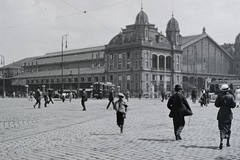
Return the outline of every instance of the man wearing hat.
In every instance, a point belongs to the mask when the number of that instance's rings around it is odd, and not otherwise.
[[[116,114],[117,124],[120,128],[120,132],[122,133],[123,132],[124,118],[126,118],[126,114],[128,105],[123,101],[124,95],[122,93],[118,93],[118,97],[119,99],[115,102],[114,109],[116,110]]]
[[[185,125],[185,121],[184,116],[185,116],[184,111],[187,109],[191,111],[191,109],[185,97],[182,93],[182,87],[178,84],[176,85],[175,86],[175,94],[171,96],[169,100],[168,101],[167,106],[171,111],[171,117],[173,118],[174,132],[176,140],[182,140],[181,136],[180,135]]]
[[[231,125],[233,117],[233,112],[232,114],[231,108],[234,108],[236,105],[233,95],[232,96],[229,92],[230,89],[228,85],[227,84],[223,84],[220,89],[222,93],[223,94],[219,94],[215,102],[215,106],[219,108],[220,108],[217,115],[218,125],[218,127],[220,131],[220,142],[219,149],[222,149],[223,145],[223,139],[227,139],[227,142],[226,144],[229,148],[230,146],[230,141],[229,143],[231,131]]]
[[[83,109],[81,110],[86,111],[85,102],[87,101],[88,97],[87,93],[84,88],[82,91],[82,97],[81,102]]]
[[[112,104],[114,108],[114,88],[112,87],[110,92],[109,93],[109,100],[108,98],[109,102],[107,106],[106,109],[108,109],[111,103],[112,103]]]

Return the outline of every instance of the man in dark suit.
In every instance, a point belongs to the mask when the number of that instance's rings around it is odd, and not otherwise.
[[[82,93],[82,97],[81,102],[83,109],[83,111],[86,111],[85,103],[87,100],[88,96],[86,91],[84,90],[86,89],[81,90],[84,91]]]
[[[181,86],[177,84],[175,87],[175,94],[171,96],[169,100],[168,101],[167,106],[171,111],[171,115],[173,119],[174,131],[174,135],[175,133],[176,140],[182,140],[181,136],[180,135],[185,125],[184,112],[187,109],[191,111],[191,109],[185,97],[182,93],[182,88]]]
[[[114,88],[112,87],[110,92],[109,93],[109,102],[106,108],[107,109],[108,109],[111,103],[112,103],[112,104],[114,108]]]

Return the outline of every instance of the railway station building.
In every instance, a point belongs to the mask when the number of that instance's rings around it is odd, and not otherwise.
[[[5,69],[18,66],[17,72],[10,77],[13,87],[22,86],[24,92],[26,87],[30,90],[34,90],[39,86],[45,85],[47,88],[51,88],[57,90],[61,88],[76,90],[80,88],[90,88],[92,83],[97,82],[111,82],[120,88],[120,92],[130,91],[133,96],[137,96],[140,93],[147,94],[151,97],[158,97],[162,90],[170,92],[174,89],[174,84],[181,84],[187,92],[194,86],[200,89],[207,86],[207,83],[219,79],[237,79],[239,74],[240,60],[240,38],[239,34],[236,39],[236,45],[230,44],[219,45],[216,41],[207,34],[204,26],[200,34],[185,36],[181,35],[179,22],[172,16],[166,26],[166,34],[159,32],[157,27],[149,21],[148,16],[142,9],[137,15],[133,24],[128,25],[109,41],[109,43],[103,46],[99,46],[88,48],[84,48],[73,50],[66,50],[52,53],[48,53],[42,56],[32,57],[26,58],[4,67],[0,68],[0,72],[7,74]]]

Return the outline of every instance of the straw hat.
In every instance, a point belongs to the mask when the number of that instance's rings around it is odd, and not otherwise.
[[[120,97],[124,98],[124,94],[122,93],[118,93],[118,97]]]
[[[222,91],[228,91],[230,89],[228,85],[229,84],[223,84],[220,89]]]

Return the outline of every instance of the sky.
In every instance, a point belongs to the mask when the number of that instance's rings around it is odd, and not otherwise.
[[[166,35],[166,25],[171,18],[173,13],[175,19],[178,21],[181,35],[185,36],[201,34],[204,26],[206,29],[206,33],[219,44],[230,43],[234,43],[236,37],[240,32],[240,0],[150,0],[0,0],[0,59],[5,58],[5,65],[9,64],[28,57],[41,56],[47,53],[61,51],[61,44],[63,35],[69,34],[63,38],[65,42],[67,39],[68,48],[63,50],[70,50],[98,46],[105,45],[109,43],[112,38],[128,25],[134,24],[136,16],[141,10],[141,5],[144,12],[148,15],[150,24],[155,24],[159,31]]]

